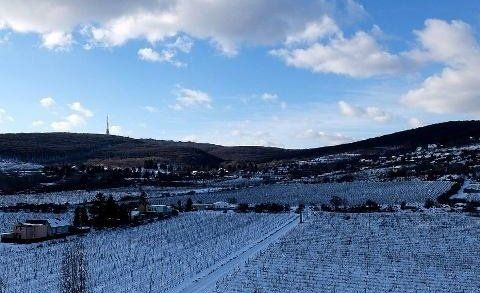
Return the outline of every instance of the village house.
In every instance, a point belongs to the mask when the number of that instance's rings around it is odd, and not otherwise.
[[[226,210],[235,209],[237,207],[236,205],[225,202],[215,202],[213,205],[213,209],[216,210]]]
[[[132,220],[136,220],[146,216],[159,215],[168,215],[172,214],[173,210],[174,209],[170,206],[164,205],[150,205],[146,203],[141,203],[138,207],[130,212],[130,219]]]
[[[11,233],[5,233],[1,235],[2,242],[33,242],[56,237],[67,235],[70,233],[71,226],[67,223],[58,219],[50,219],[46,220],[28,220],[22,223],[19,223],[15,225]]]
[[[159,214],[168,214],[172,213],[173,210],[172,207],[165,205],[151,205],[149,208],[149,212],[151,212]]]
[[[138,210],[137,209],[130,211],[130,220],[133,221],[137,220],[141,217],[142,213]]]
[[[214,208],[213,205],[214,204],[208,204],[194,203],[192,206],[194,210],[212,210]]]
[[[233,210],[237,208],[237,205],[219,201],[219,202],[205,204],[195,203],[192,206],[194,210],[221,210],[219,211],[228,210]]]

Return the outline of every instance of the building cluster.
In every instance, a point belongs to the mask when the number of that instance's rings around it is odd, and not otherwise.
[[[196,210],[213,210],[220,211],[233,210],[237,209],[238,205],[236,204],[232,204],[225,202],[216,202],[214,203],[206,203],[208,204],[194,203],[193,205],[193,209]]]
[[[18,223],[13,227],[13,231],[9,233],[5,233],[1,234],[1,242],[20,243],[30,243],[67,236],[72,233],[72,229],[71,225],[65,222],[58,219],[48,219],[46,220],[28,220],[22,223]]]
[[[133,222],[134,221],[156,217],[164,217],[171,216],[174,211],[174,210],[171,206],[163,205],[151,205],[147,203],[140,203],[138,207],[130,211],[130,218]]]

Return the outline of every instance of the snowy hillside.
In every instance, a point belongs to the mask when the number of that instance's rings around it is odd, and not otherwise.
[[[468,216],[443,212],[383,214],[352,214],[320,213],[311,218],[309,222],[294,229],[277,243],[249,261],[244,268],[236,270],[217,283],[216,292],[386,292],[480,292],[480,244],[478,237],[480,230],[480,220]]]
[[[261,214],[227,214],[212,212],[200,212],[184,214],[171,220],[158,222],[139,227],[120,230],[108,230],[91,233],[81,239],[85,246],[92,292],[167,292],[204,270],[223,260],[228,256],[257,241],[293,217],[288,214],[275,215]],[[52,241],[48,243],[20,246],[0,244],[0,278],[7,281],[7,292],[34,292],[39,293],[58,292],[62,257],[68,241]]]

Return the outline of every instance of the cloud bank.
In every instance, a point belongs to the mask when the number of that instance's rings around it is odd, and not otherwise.
[[[288,42],[298,41],[293,35],[309,23],[309,30],[297,38],[308,39],[322,33],[327,23],[322,23],[316,27],[314,23],[326,15],[341,15],[344,19],[355,18],[364,13],[362,6],[351,0],[324,1],[320,0],[279,0],[273,4],[268,0],[250,0],[240,1],[218,0],[145,0],[132,1],[126,0],[107,0],[103,1],[85,0],[73,0],[69,1],[53,0],[36,1],[32,0],[20,0],[16,1],[0,0],[0,27],[21,33],[35,33],[41,36],[42,47],[49,49],[65,49],[72,45],[76,38],[88,44],[89,48],[94,46],[109,47],[120,46],[131,40],[144,39],[153,44],[183,33],[198,39],[208,40],[225,55],[235,55],[243,44],[270,45],[285,41],[288,37]]]

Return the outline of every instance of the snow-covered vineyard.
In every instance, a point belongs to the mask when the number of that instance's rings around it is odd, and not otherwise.
[[[426,199],[434,200],[452,188],[453,183],[448,181],[405,181],[375,182],[357,181],[348,183],[304,184],[300,183],[261,185],[249,188],[219,191],[214,188],[192,189],[180,188],[145,188],[151,203],[176,204],[178,200],[208,203],[234,199],[239,203],[262,203],[273,202],[292,205],[293,209],[278,214],[207,211],[182,212],[173,218],[112,229],[94,230],[88,234],[26,245],[0,244],[0,290],[3,282],[7,292],[59,292],[63,261],[73,243],[81,243],[84,248],[90,292],[197,292],[196,286],[203,286],[201,292],[468,292],[480,292],[480,241],[480,218],[452,207],[449,213],[446,207],[420,208],[415,212],[403,210],[362,214],[333,212],[314,212],[310,204],[328,203],[334,196],[340,197],[350,205],[362,204],[369,199],[385,205],[399,204],[405,202],[423,206]],[[117,198],[139,195],[139,190],[134,187],[92,191],[77,191],[31,195],[15,195],[0,197],[5,205],[12,205],[18,202],[43,203],[80,203],[92,199],[99,191]],[[0,212],[0,232],[8,232],[16,223],[31,219],[58,219],[72,223],[73,209],[62,214],[17,212]],[[465,182],[456,196],[476,192],[478,186],[471,182]],[[307,222],[299,224],[299,215],[293,212],[298,203],[305,203],[307,208],[302,217]]]
[[[425,212],[420,213],[370,214],[354,214],[320,213],[310,218],[308,223],[298,226],[278,242],[249,261],[246,266],[233,272],[217,283],[216,292],[480,292],[480,244],[478,236],[480,232],[480,219],[462,214],[442,212]]]
[[[448,181],[409,181],[387,182],[378,182],[356,181],[358,182],[314,184],[304,184],[300,183],[290,184],[282,184],[264,185],[248,188],[210,193],[204,193],[191,196],[175,196],[166,198],[156,199],[159,203],[172,204],[190,197],[195,201],[206,203],[220,201],[224,201],[230,198],[235,198],[238,202],[253,203],[266,203],[271,202],[294,205],[301,203],[308,204],[313,203],[317,204],[328,203],[333,196],[339,196],[349,204],[362,204],[368,199],[373,200],[381,204],[399,204],[403,202],[412,203],[423,203],[427,199],[435,199],[450,189],[453,183]]]
[[[311,184],[296,183],[286,184],[260,185],[247,188],[228,190],[218,187],[194,188],[175,188],[145,187],[144,189],[156,204],[176,204],[178,200],[185,200],[189,197],[198,202],[209,203],[235,198],[238,202],[253,203],[266,203],[271,202],[294,205],[301,203],[307,204],[312,203],[318,204],[323,203],[328,203],[332,196],[339,196],[350,204],[360,204],[370,199],[382,204],[399,204],[404,201],[408,203],[422,203],[427,199],[434,199],[451,188],[453,182],[445,181],[409,181],[379,182],[357,181],[356,182]],[[5,195],[0,196],[0,206],[14,205],[20,202],[32,204],[52,203],[61,204],[79,204],[93,200],[99,192],[112,196],[117,200],[126,196],[136,196],[140,194],[138,188],[129,187],[87,191],[81,190],[45,193]]]
[[[43,193],[21,194],[4,195],[0,196],[0,206],[5,206],[14,205],[17,203],[39,204],[48,203],[63,204],[67,203],[72,204],[79,204],[84,202],[93,200],[98,192],[108,192],[108,194],[113,196],[116,200],[123,196],[136,194],[138,190],[133,188],[113,188],[106,190],[95,190],[91,191],[81,190],[54,192]]]
[[[14,205],[18,203],[39,204],[50,203],[59,204],[63,204],[67,203],[72,204],[80,204],[94,200],[96,195],[99,193],[103,193],[108,195],[112,195],[115,200],[121,199],[122,197],[129,196],[140,196],[140,189],[133,187],[123,187],[121,188],[102,189],[86,191],[88,190],[79,190],[55,192],[4,195],[0,196],[0,206],[7,206]],[[185,194],[193,191],[199,194],[221,190],[221,187],[203,188],[191,188],[181,187],[177,188],[171,187],[144,187],[143,190],[149,194],[160,196],[170,195],[175,196],[178,194]]]
[[[133,228],[101,231],[93,232],[81,238],[86,250],[90,284],[93,292],[167,292],[204,270],[223,260],[237,251],[254,243],[272,231],[292,220],[296,216],[289,214],[272,215],[268,214],[242,214],[206,212],[184,214],[176,218]],[[0,278],[6,281],[7,292],[58,292],[59,287],[62,256],[68,243],[67,241],[52,242],[22,246],[0,244]]]

